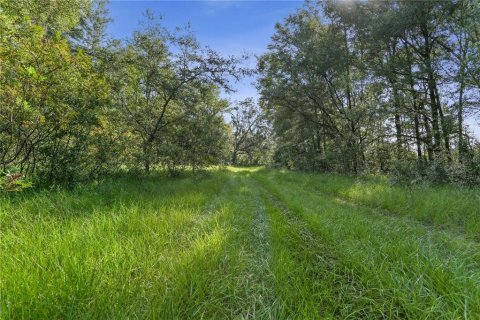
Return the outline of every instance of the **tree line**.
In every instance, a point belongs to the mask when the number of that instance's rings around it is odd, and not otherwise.
[[[354,173],[384,172],[411,182],[426,179],[442,182],[480,183],[480,149],[471,132],[466,129],[464,118],[480,111],[480,3],[476,0],[428,1],[330,1],[306,2],[305,7],[278,24],[267,53],[260,57],[258,65],[260,76],[258,83],[263,108],[271,120],[276,139],[274,160],[277,164],[297,169]]]
[[[247,99],[231,106],[219,93],[234,91],[232,83],[254,72],[242,66],[246,57],[226,57],[200,43],[188,26],[171,30],[163,28],[161,18],[146,12],[141,27],[126,40],[114,39],[105,34],[109,19],[105,0],[12,1],[0,0],[0,172],[14,182],[26,175],[38,184],[68,184],[120,171],[149,171],[161,168],[173,174],[188,168],[194,171],[207,166],[230,163],[241,165],[269,164],[292,169],[359,174],[386,173],[403,182],[425,181],[480,184],[480,147],[464,121],[480,110],[480,4],[475,0],[425,1],[306,1],[302,8],[277,24],[267,52],[258,58],[257,83],[260,100]]]
[[[150,171],[154,168],[161,167],[173,173],[188,167],[194,170],[210,165],[226,163],[230,157],[231,128],[223,117],[229,109],[229,103],[220,97],[220,90],[232,91],[231,82],[239,79],[250,71],[240,66],[246,57],[225,57],[213,50],[200,44],[188,26],[171,31],[161,26],[161,18],[147,12],[140,27],[126,40],[112,39],[105,34],[109,19],[105,1],[68,0],[50,1],[23,1],[0,0],[0,171],[12,177],[28,176],[39,184],[68,184],[122,170]]]

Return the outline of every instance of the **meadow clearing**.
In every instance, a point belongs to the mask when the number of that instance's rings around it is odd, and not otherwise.
[[[120,176],[98,183],[79,186],[72,191],[47,191],[35,190],[1,196],[0,202],[0,319],[125,319],[150,318],[173,319],[381,319],[479,319],[480,313],[480,190],[449,187],[418,187],[414,190],[390,185],[386,179],[298,173],[260,168],[227,168],[174,178],[159,173],[146,177]]]

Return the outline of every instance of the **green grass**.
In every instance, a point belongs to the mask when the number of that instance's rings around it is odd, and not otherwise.
[[[268,173],[275,177],[276,181],[287,181],[294,182],[298,187],[318,192],[319,195],[334,196],[372,208],[384,209],[386,214],[391,214],[408,217],[419,221],[427,225],[431,225],[437,228],[446,229],[460,233],[474,240],[480,241],[480,189],[454,186],[418,186],[406,187],[391,185],[385,177],[353,177],[337,175],[296,173],[287,173],[273,170]]]
[[[413,191],[390,186],[383,179],[363,179],[326,175],[313,175],[256,168],[215,170],[201,176],[189,176],[173,179],[160,175],[145,178],[126,176],[80,187],[72,191],[33,191],[0,197],[0,319],[129,319],[133,318],[170,319],[380,319],[480,319],[480,247],[477,236],[480,232],[474,223],[480,214],[478,191],[449,188],[426,188]]]

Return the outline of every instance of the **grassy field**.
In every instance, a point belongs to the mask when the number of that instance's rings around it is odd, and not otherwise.
[[[134,319],[138,318],[187,319],[480,319],[480,191],[454,188],[422,188],[410,189],[391,186],[383,179],[356,179],[349,177],[304,174],[274,170],[233,168],[173,179],[160,175],[144,178],[124,176],[68,191],[38,191],[0,197],[0,319]]]

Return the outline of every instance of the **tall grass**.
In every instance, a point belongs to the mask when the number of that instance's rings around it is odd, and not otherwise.
[[[457,201],[458,192],[465,191],[463,212],[470,226],[474,215],[476,190],[440,188],[421,189],[413,195],[411,190],[390,186],[385,180],[302,174],[256,168],[231,168],[175,178],[158,175],[147,177],[119,176],[99,183],[80,186],[74,190],[34,190],[0,197],[0,319],[356,319],[360,318],[417,319],[476,319],[480,313],[480,243],[472,239],[479,230],[460,229],[457,219],[461,212],[449,201]],[[430,209],[435,198],[437,210],[457,213],[439,217]]]
[[[296,174],[286,172],[281,180],[276,172],[254,176],[272,196],[268,199],[275,247],[275,263],[281,304],[285,306],[286,315],[302,318],[310,316],[317,318],[352,318],[443,319],[476,318],[480,313],[480,244],[417,224],[412,224],[407,220],[383,214],[371,209],[340,202],[333,197],[318,194],[315,190],[299,187]]]
[[[407,187],[403,186],[391,185],[385,177],[358,177],[324,174],[311,174],[269,170],[267,174],[274,175],[276,180],[286,180],[295,182],[297,186],[313,191],[318,191],[319,195],[325,194],[334,195],[359,204],[374,208],[386,209],[390,213],[413,218],[423,223],[444,229],[454,230],[470,238],[480,241],[480,189],[454,186],[430,186],[424,185]]]
[[[260,312],[267,313],[269,306],[257,291],[263,291],[262,279],[253,274],[251,250],[255,244],[252,239],[254,217],[251,210],[257,203],[246,204],[251,201],[248,186],[218,171],[203,180],[193,177],[173,180],[160,176],[142,179],[120,178],[98,186],[90,185],[71,192],[62,191],[34,193],[1,200],[0,285],[0,318],[86,319],[161,318],[231,318],[237,316],[252,317]]]

